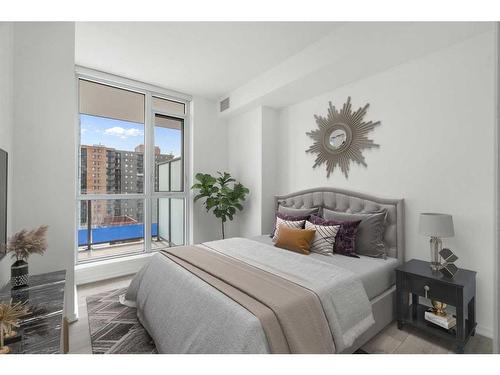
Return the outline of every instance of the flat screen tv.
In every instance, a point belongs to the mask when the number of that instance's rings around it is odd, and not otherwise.
[[[0,149],[0,245],[5,245],[7,238],[7,187],[8,165],[8,154],[4,150]],[[0,259],[5,255],[3,251],[4,250],[0,250]],[[0,249],[3,249],[3,246],[0,246]]]

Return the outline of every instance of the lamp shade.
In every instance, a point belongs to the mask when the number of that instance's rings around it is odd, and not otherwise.
[[[433,213],[420,213],[419,229],[419,233],[431,237],[437,237],[441,238],[446,237],[450,237],[454,236],[454,229],[452,216],[447,214]]]

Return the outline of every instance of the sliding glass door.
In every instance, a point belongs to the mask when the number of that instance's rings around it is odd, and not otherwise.
[[[152,204],[152,213],[153,217],[151,237],[153,250],[173,246],[185,245],[185,208],[186,204],[184,146],[185,141],[184,130],[184,117],[178,117],[183,115],[185,109],[180,106],[169,108],[169,102],[158,98],[153,98],[153,124],[154,154],[153,158],[154,180],[154,188]]]

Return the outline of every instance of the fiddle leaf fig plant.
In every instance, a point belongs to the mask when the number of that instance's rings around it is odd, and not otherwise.
[[[221,224],[222,238],[225,239],[225,232],[224,223],[229,220],[232,221],[237,210],[242,211],[243,209],[242,203],[244,202],[249,191],[244,185],[232,178],[230,174],[226,172],[217,172],[219,177],[215,177],[208,174],[199,173],[195,175],[196,183],[190,188],[198,192],[194,198],[194,202],[204,198],[203,204],[208,212],[211,210],[216,217],[221,220]]]

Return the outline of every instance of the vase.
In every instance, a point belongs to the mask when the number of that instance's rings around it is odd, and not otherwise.
[[[11,288],[19,288],[28,285],[29,278],[28,273],[28,263],[23,260],[18,260],[12,264],[11,269]]]

